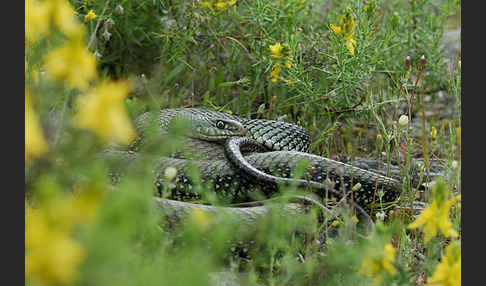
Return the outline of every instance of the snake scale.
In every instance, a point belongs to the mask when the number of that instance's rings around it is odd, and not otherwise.
[[[371,204],[378,201],[377,190],[383,191],[382,202],[391,202],[398,198],[401,187],[399,181],[376,173],[326,158],[307,153],[310,147],[308,132],[300,126],[278,121],[257,119],[248,119],[220,112],[190,108],[164,109],[159,112],[147,112],[136,118],[135,125],[140,135],[133,145],[129,153],[124,153],[127,158],[137,157],[145,142],[145,132],[153,119],[158,126],[157,132],[164,135],[170,135],[175,122],[182,118],[189,123],[189,133],[185,139],[183,151],[177,152],[168,157],[157,158],[154,166],[157,186],[162,189],[166,185],[164,197],[170,200],[158,199],[157,204],[171,209],[176,213],[193,205],[185,205],[187,201],[201,200],[201,195],[191,179],[190,171],[194,166],[199,172],[199,177],[202,183],[210,183],[218,197],[233,204],[255,201],[257,192],[268,198],[278,194],[278,184],[295,185],[300,188],[307,188],[321,197],[332,197],[339,199],[346,196],[369,212]],[[178,171],[175,177],[167,180],[165,172],[170,166]],[[295,179],[296,172],[302,161],[307,163],[300,178]],[[225,207],[234,213],[248,211],[237,207]]]

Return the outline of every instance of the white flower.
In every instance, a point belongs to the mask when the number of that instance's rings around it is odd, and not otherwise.
[[[455,169],[453,170],[457,169],[458,165],[458,162],[455,160],[451,162],[451,165],[452,169]]]
[[[385,216],[386,216],[385,212],[380,212],[376,213],[376,218],[381,221],[384,221]]]
[[[432,181],[428,183],[426,182],[425,181],[422,185],[425,187],[429,188],[433,188],[436,183],[436,181]]]
[[[164,172],[164,178],[169,181],[171,181],[176,177],[177,173],[177,169],[173,167],[167,167]]]
[[[93,54],[94,57],[99,60],[102,56],[98,51],[95,51]]]
[[[116,12],[120,15],[122,15],[124,13],[124,9],[122,5],[118,5],[115,9]]]
[[[112,28],[115,24],[114,20],[110,18],[109,18],[105,21],[104,25],[105,29],[109,29],[108,30]]]
[[[110,32],[109,33],[107,29],[105,29],[103,34],[101,35],[104,37],[105,41],[109,41],[110,39],[112,34]]]
[[[405,126],[407,125],[409,120],[408,116],[404,115],[401,115],[398,121],[399,125],[401,126]]]

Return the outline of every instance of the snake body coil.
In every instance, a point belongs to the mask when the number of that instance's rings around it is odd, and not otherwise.
[[[195,187],[189,175],[191,166],[197,167],[202,182],[211,183],[216,194],[221,198],[231,203],[237,203],[255,200],[258,191],[268,197],[278,192],[278,183],[295,184],[299,187],[310,187],[321,196],[340,197],[347,196],[355,202],[369,210],[371,204],[378,201],[377,191],[383,190],[382,202],[390,202],[396,200],[400,193],[400,185],[397,180],[333,160],[306,153],[309,149],[309,135],[302,127],[283,122],[257,119],[247,119],[225,113],[188,108],[161,110],[157,119],[152,112],[143,114],[136,120],[136,127],[142,135],[134,145],[136,151],[144,142],[143,134],[151,118],[158,120],[159,132],[163,134],[169,133],[175,118],[187,118],[191,124],[189,138],[185,142],[184,148],[199,155],[195,161],[189,161],[184,154],[175,158],[163,157],[157,159],[154,166],[157,186],[166,190],[168,199],[187,201],[200,199],[201,195]],[[237,138],[241,138],[230,142],[251,142],[247,144],[233,145],[243,150],[226,151],[223,142],[226,138]],[[170,182],[163,176],[168,166],[177,169],[177,175]],[[306,161],[307,165],[298,181],[294,177],[301,161]],[[231,156],[236,156],[231,161],[226,160]],[[208,140],[204,134],[213,136]],[[265,149],[273,151],[259,153]]]

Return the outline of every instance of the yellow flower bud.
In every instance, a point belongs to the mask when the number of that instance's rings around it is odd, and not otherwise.
[[[438,133],[435,127],[433,126],[431,129],[430,133],[432,140],[435,140],[437,136],[437,132]]]
[[[381,134],[377,134],[376,138],[377,144],[376,142],[378,150],[381,151],[383,146],[383,138]]]
[[[192,217],[197,226],[201,229],[199,230],[205,230],[211,225],[212,221],[212,219],[210,215],[206,212],[199,208],[195,208],[192,212]]]
[[[337,220],[334,220],[331,224],[331,226],[337,228],[340,224],[341,223]]]

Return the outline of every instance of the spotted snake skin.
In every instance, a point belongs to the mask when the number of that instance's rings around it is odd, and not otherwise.
[[[381,202],[393,202],[400,196],[401,185],[398,180],[350,165],[308,153],[310,146],[308,134],[302,127],[283,122],[257,119],[247,119],[225,113],[189,108],[165,109],[158,114],[159,133],[167,133],[170,122],[175,116],[188,113],[194,116],[218,118],[237,121],[248,131],[245,136],[260,144],[260,148],[248,148],[242,151],[242,159],[252,167],[266,174],[289,180],[291,186],[301,162],[306,162],[306,167],[300,170],[300,180],[308,182],[312,182],[326,188],[307,188],[312,192],[317,193],[320,197],[340,199],[345,196],[369,211],[371,204],[379,202],[378,191],[382,192]],[[152,161],[155,176],[154,180],[164,198],[157,198],[157,204],[172,208],[183,207],[184,203],[204,199],[204,195],[191,179],[191,169],[197,169],[201,183],[208,183],[219,198],[230,204],[254,201],[262,197],[273,197],[279,194],[279,182],[266,181],[245,172],[238,166],[227,160],[223,144],[191,138],[186,138],[184,146],[185,152],[177,154],[173,157],[160,157]],[[157,118],[156,113],[143,113],[136,121],[137,130],[142,134],[130,152],[123,155],[130,160],[137,158],[139,148],[144,142],[143,133],[149,121]],[[174,178],[165,178],[165,172],[170,166],[178,171]],[[223,208],[235,212],[241,212],[243,208],[233,207]],[[185,205],[185,209],[198,206],[196,204]],[[270,151],[262,152],[262,146]],[[205,210],[213,206],[204,206]],[[245,208],[247,214],[250,208]],[[174,204],[171,200],[179,202]],[[300,188],[306,187],[302,184]]]

